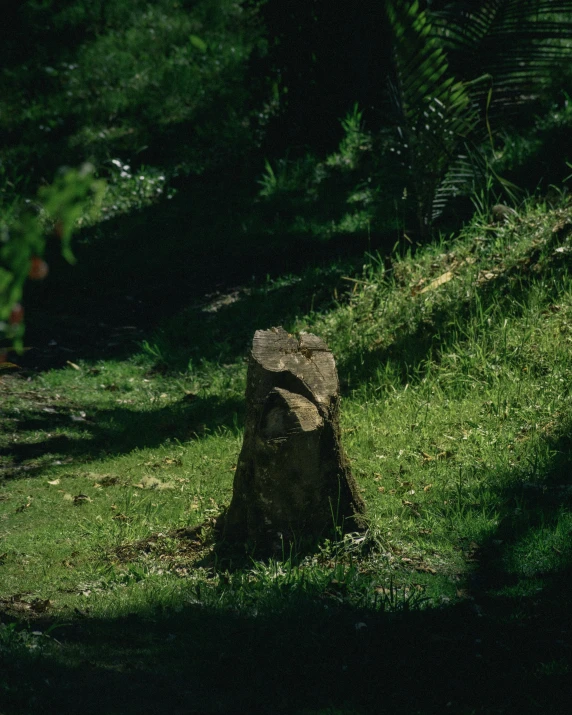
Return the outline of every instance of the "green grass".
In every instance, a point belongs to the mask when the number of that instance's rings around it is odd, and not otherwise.
[[[457,238],[386,257],[366,256],[362,270],[339,265],[257,282],[175,315],[122,360],[73,359],[63,370],[2,375],[0,440],[0,658],[0,708],[3,713],[68,712],[176,712],[397,713],[477,713],[566,712],[570,669],[570,595],[572,511],[572,397],[572,295],[569,205],[554,209],[531,205],[509,224],[495,227],[478,218]],[[342,387],[343,442],[368,509],[368,530],[305,553],[287,548],[281,558],[261,563],[239,547],[230,556],[217,551],[211,524],[229,502],[241,438],[247,349],[254,330],[278,324],[292,331],[308,329],[324,337],[336,356]]]

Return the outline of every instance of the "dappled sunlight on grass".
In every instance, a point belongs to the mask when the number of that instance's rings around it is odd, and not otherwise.
[[[0,642],[13,656],[10,673],[25,676],[26,690],[15,688],[12,698],[32,711],[50,688],[26,668],[34,657],[57,685],[60,712],[67,712],[63,695],[79,697],[74,677],[80,668],[83,695],[109,682],[109,703],[123,673],[134,677],[129,706],[136,711],[155,688],[172,693],[161,701],[175,712],[181,702],[222,711],[233,703],[267,712],[277,692],[287,691],[292,713],[344,702],[366,714],[382,698],[396,712],[430,713],[454,706],[458,712],[514,712],[547,696],[554,712],[563,711],[559,685],[569,675],[571,486],[570,403],[572,295],[567,259],[568,234],[553,231],[566,213],[531,211],[516,224],[493,228],[477,221],[456,241],[420,248],[412,255],[369,258],[363,267],[339,264],[215,294],[164,323],[129,360],[71,361],[67,368],[24,377],[3,377],[2,473],[3,585],[0,602],[6,620],[19,625],[0,633]],[[367,508],[367,530],[321,544],[308,554],[286,543],[283,558],[257,561],[245,545],[220,545],[215,526],[230,498],[241,438],[247,349],[254,330],[277,325],[319,333],[335,352],[342,383],[342,439]],[[234,677],[211,703],[220,668],[231,665]],[[255,668],[261,686],[253,691],[242,684],[243,668]],[[297,685],[297,696],[278,674],[286,664]],[[468,697],[466,680],[487,684]],[[377,676],[385,668],[393,673],[391,683]],[[69,623],[53,638],[49,627]]]

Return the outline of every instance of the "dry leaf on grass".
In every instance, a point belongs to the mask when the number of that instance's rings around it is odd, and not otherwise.
[[[402,505],[408,508],[413,515],[417,517],[420,517],[420,513],[417,509],[419,505],[408,500],[402,500]]]
[[[66,501],[72,502],[73,504],[77,505],[93,501],[87,495],[83,494],[73,495],[69,493],[65,493],[62,498]]]
[[[37,598],[32,601],[30,605],[32,610],[36,613],[43,613],[47,611],[49,607],[53,605],[53,602],[49,599],[43,599]]]
[[[97,475],[95,479],[95,485],[103,487],[107,487],[115,485],[119,483],[119,477],[109,474],[102,475]]]
[[[52,600],[36,598],[29,602],[22,599],[23,594],[16,594],[4,599],[0,599],[0,608],[3,608],[15,611],[32,611],[35,613],[45,613],[53,604]]]
[[[171,482],[162,482],[157,478],[153,476],[144,476],[139,483],[133,485],[137,488],[144,489],[154,489],[159,490],[172,489],[176,486]]]
[[[433,568],[424,564],[419,564],[421,565],[416,566],[416,571],[426,573],[435,574],[437,573],[436,569]]]
[[[424,288],[418,291],[418,294],[423,294],[430,291],[435,289],[444,284],[450,281],[455,275],[451,271],[447,271],[435,279]]]
[[[166,457],[164,460],[165,464],[170,465],[181,466],[183,461],[179,458],[175,457],[174,458],[170,457]]]

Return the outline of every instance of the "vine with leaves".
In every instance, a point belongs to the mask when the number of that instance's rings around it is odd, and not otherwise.
[[[11,366],[7,359],[9,349],[21,354],[25,327],[25,313],[22,301],[26,280],[42,280],[48,275],[49,267],[44,259],[47,241],[50,236],[60,241],[62,255],[70,264],[75,261],[71,247],[72,236],[82,221],[97,214],[105,188],[105,183],[95,177],[94,167],[90,164],[84,164],[78,169],[61,169],[52,184],[40,187],[35,201],[17,202],[4,211],[0,224],[0,368]]]

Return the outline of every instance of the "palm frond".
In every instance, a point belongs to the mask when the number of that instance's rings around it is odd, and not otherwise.
[[[495,181],[504,193],[514,191],[501,177],[497,176],[483,153],[474,161],[488,132],[492,142],[494,128],[511,113],[522,116],[524,107],[538,102],[552,86],[562,68],[569,66],[568,75],[572,79],[572,0],[483,0],[479,2],[451,2],[439,11],[422,11],[418,1],[386,0],[387,14],[393,37],[393,75],[389,85],[402,146],[408,155],[404,165],[408,172],[409,192],[415,199],[417,216],[422,233],[456,192],[478,184],[484,178]]]
[[[431,16],[432,26],[448,54],[454,74],[465,80],[484,74],[492,75],[495,88],[491,112],[514,110],[539,97],[561,67],[572,60],[572,0],[485,0],[479,3],[451,3],[443,10]]]
[[[442,181],[436,190],[432,205],[432,220],[434,221],[440,217],[449,202],[453,199],[459,196],[465,196],[470,193],[475,183],[475,177],[482,174],[481,168],[474,160],[473,156],[468,152],[465,154],[460,154],[453,160],[446,173]]]
[[[391,96],[409,179],[409,194],[413,197],[420,233],[425,234],[430,225],[436,193],[451,165],[458,157],[459,149],[477,122],[476,109],[464,84],[451,76],[446,55],[430,22],[428,13],[420,10],[418,2],[406,2],[402,0],[386,0],[387,14],[393,36],[393,75],[390,81]]]

